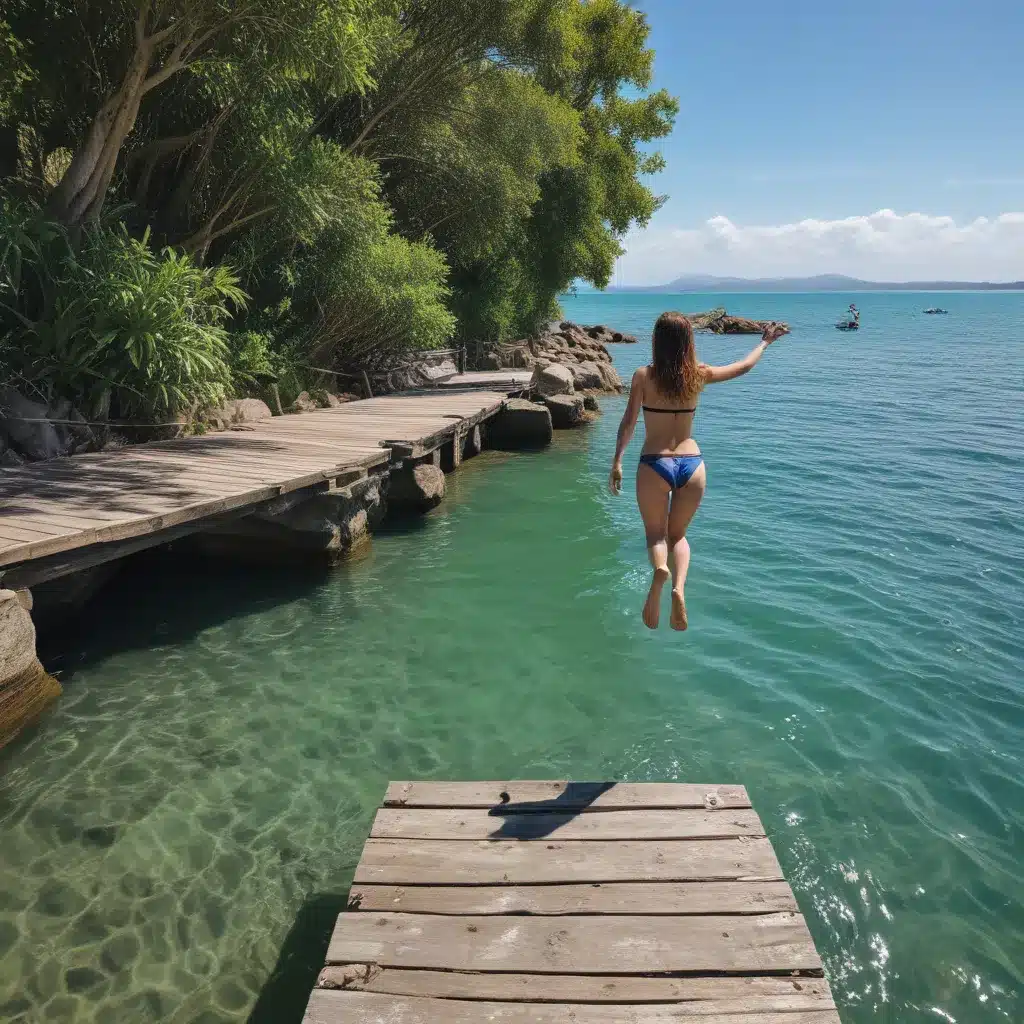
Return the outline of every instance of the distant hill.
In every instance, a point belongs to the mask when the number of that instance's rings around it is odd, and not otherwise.
[[[752,279],[706,275],[685,275],[663,285],[644,288],[628,287],[608,290],[630,291],[683,292],[779,292],[834,291],[842,292],[906,290],[911,291],[984,290],[1024,290],[1024,281],[1002,283],[949,281],[887,282],[868,281],[838,274],[825,274],[808,277],[771,278]]]

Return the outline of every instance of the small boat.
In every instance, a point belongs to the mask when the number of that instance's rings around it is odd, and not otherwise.
[[[945,309],[937,307],[932,307],[922,311],[926,314],[947,314],[950,312]]]
[[[843,319],[839,321],[835,324],[836,329],[846,331],[859,329],[859,321],[860,313],[855,304],[851,303],[848,309],[848,315]]]

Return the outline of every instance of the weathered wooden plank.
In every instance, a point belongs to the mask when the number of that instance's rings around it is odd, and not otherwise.
[[[30,521],[26,521],[26,517],[22,516],[17,518],[7,517],[0,519],[0,539],[16,542],[29,543],[44,541],[50,537],[62,535],[69,531],[52,528],[38,528],[33,526]]]
[[[149,516],[140,516],[96,530],[94,542],[108,543],[140,536],[247,505],[269,500],[278,494],[278,488],[270,486],[205,498]],[[75,533],[42,542],[0,551],[0,566],[61,553],[82,545]]]
[[[781,881],[757,882],[628,883],[491,886],[443,886],[421,885],[398,886],[357,884],[350,890],[349,905],[352,910],[463,915],[520,914],[547,915],[589,914],[614,915],[754,914],[799,910],[788,883]]]
[[[592,808],[601,810],[710,808],[749,808],[751,803],[744,787],[735,785],[702,785],[677,783],[569,782],[559,781],[473,782],[391,782],[387,789],[383,806],[488,808],[504,806],[508,809],[560,811]]]
[[[689,1003],[690,1013],[759,1013],[834,1009],[834,1004],[828,983],[821,977],[698,977],[523,974],[495,972],[473,973],[386,968],[374,964],[326,965],[318,978],[317,987],[442,999],[488,1000],[505,1002],[608,1003]]]
[[[315,989],[310,998],[302,1024],[638,1024],[666,1024],[673,1021],[698,1020],[700,1024],[842,1024],[835,1010],[819,1010],[726,1014],[701,1012],[699,1004],[682,1003],[666,1004],[506,1003],[426,999],[361,992]]]
[[[471,842],[368,840],[355,873],[355,882],[381,884],[517,885],[522,884],[624,882],[630,881],[783,880],[781,869],[768,839],[744,837],[735,839],[656,842],[600,841]]]
[[[531,840],[556,835],[559,840],[662,840],[766,835],[755,810],[749,809],[712,810],[684,809],[669,810],[648,809],[582,813],[504,813],[500,808],[416,809],[386,807],[378,811],[370,834],[372,838],[474,840],[492,839]]]
[[[567,974],[707,972],[761,973],[821,970],[821,963],[803,918],[798,914],[691,916],[682,917],[626,916],[616,918],[613,927],[599,917],[459,916],[381,913],[369,914],[341,913],[328,947],[327,963],[366,963],[392,967],[466,971],[500,971]]]

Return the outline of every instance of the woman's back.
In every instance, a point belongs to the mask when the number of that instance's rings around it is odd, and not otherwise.
[[[679,393],[672,395],[667,393],[659,386],[650,367],[642,367],[634,377],[634,385],[642,388],[642,405],[645,429],[644,454],[683,454],[698,451],[696,444],[692,437],[692,429],[700,392],[700,388],[689,396]]]

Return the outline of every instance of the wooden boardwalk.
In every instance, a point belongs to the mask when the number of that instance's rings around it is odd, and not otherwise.
[[[511,389],[506,372],[489,377],[475,373],[473,389],[376,398],[309,413],[279,417],[212,434],[129,447],[0,470],[0,571],[7,571],[6,585],[27,586],[110,558],[116,557],[197,529],[226,514],[242,514],[267,501],[301,490],[317,491],[346,485],[393,458],[420,457],[446,444],[457,445],[472,427],[499,412]],[[486,380],[494,380],[494,389],[481,389]]]
[[[692,1019],[695,1024],[840,1024],[815,946],[763,828],[742,787],[719,785],[517,782],[513,783],[391,783],[355,873],[348,910],[338,918],[321,975],[308,1003],[304,1024],[612,1024],[657,1024]]]

